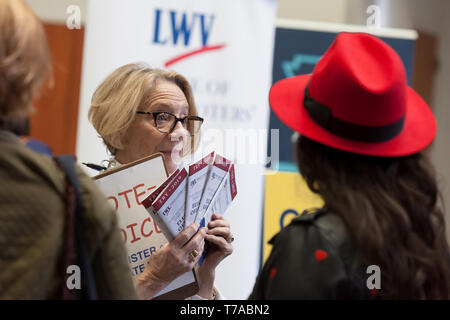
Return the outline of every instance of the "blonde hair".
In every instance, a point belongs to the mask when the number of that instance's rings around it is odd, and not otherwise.
[[[132,63],[120,67],[111,73],[98,87],[94,93],[92,98],[91,105],[88,115],[89,120],[103,140],[110,153],[114,155],[116,151],[124,148],[124,141],[125,135],[135,116],[136,112],[141,105],[145,103],[149,92],[154,88],[156,80],[165,80],[175,83],[183,91],[189,106],[188,114],[196,116],[197,112],[193,96],[192,88],[187,80],[181,75],[173,71],[150,68],[146,63]],[[198,145],[199,137],[198,134],[190,138],[189,150],[185,150],[185,155],[192,153]]]
[[[37,95],[43,81],[51,72],[51,62],[44,30],[42,24],[27,5],[21,0],[0,0],[0,120],[10,119],[20,117],[28,116],[32,109],[31,103],[33,98]]]

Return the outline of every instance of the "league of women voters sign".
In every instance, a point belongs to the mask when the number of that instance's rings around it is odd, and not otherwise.
[[[234,239],[234,252],[216,267],[215,285],[223,296],[229,299],[246,299],[252,290],[259,269],[264,177],[265,173],[269,111],[267,96],[271,85],[274,26],[277,0],[87,0],[85,35],[80,102],[77,136],[77,159],[81,162],[100,163],[109,157],[97,133],[88,120],[88,112],[94,91],[107,76],[120,66],[136,62],[146,62],[150,67],[174,70],[186,77],[192,86],[198,115],[205,119],[201,132],[201,144],[191,159],[183,159],[187,163],[191,163],[196,159],[200,159],[214,151],[226,155],[235,164],[236,180],[240,182],[239,193],[228,208],[226,218],[230,223]]]
[[[126,165],[121,166],[98,175],[94,177],[96,183],[106,196],[108,200],[115,209],[118,216],[118,223],[127,249],[130,271],[133,277],[143,272],[152,254],[162,247],[167,241],[165,237],[145,208],[141,203],[166,180],[168,175],[162,154],[158,153]],[[155,298],[166,299],[182,299],[193,295],[198,291],[198,287],[193,270],[182,275],[157,294]]]

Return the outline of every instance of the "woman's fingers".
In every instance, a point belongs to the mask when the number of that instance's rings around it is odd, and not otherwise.
[[[192,269],[201,257],[203,253],[205,246],[205,241],[203,240],[200,247],[197,247],[196,249],[187,252],[187,258],[189,262],[190,263],[191,263],[190,269]]]
[[[214,213],[211,220],[208,224],[208,228],[213,228],[217,226],[230,227],[230,226],[229,222],[225,219],[224,219],[222,215],[215,213]]]
[[[228,242],[231,243],[232,241],[233,236],[232,236],[229,222],[225,219],[219,214],[215,213],[212,215],[212,219],[208,224],[208,230],[207,234],[222,237]]]
[[[230,255],[233,251],[233,246],[229,243],[222,237],[215,236],[213,235],[209,235],[207,234],[204,239],[216,245],[220,250],[226,256]]]
[[[220,214],[214,213],[211,220],[208,224],[208,229],[213,229],[219,227],[224,227],[229,229],[230,227],[230,223],[225,219]]]
[[[188,227],[179,233],[174,239],[171,243],[175,246],[179,248],[181,248],[196,234],[199,227],[199,223],[195,222]]]
[[[230,223],[219,214],[214,213],[208,225],[208,228],[203,228],[199,229],[199,223],[195,222],[178,234],[170,244],[170,250],[173,256],[178,260],[178,264],[188,267],[194,266],[197,263],[203,252],[205,244],[205,239],[216,245],[219,252],[223,252],[217,257],[218,260],[221,255],[220,261],[223,257],[232,253],[233,249],[232,244],[226,240],[231,238]]]
[[[215,227],[211,229],[208,229],[207,234],[209,235],[213,235],[222,237],[226,239],[230,238],[231,234],[230,229],[229,227]]]
[[[201,228],[184,246],[182,249],[183,251],[188,253],[194,250],[199,250],[204,244],[204,238],[206,234],[206,228]]]

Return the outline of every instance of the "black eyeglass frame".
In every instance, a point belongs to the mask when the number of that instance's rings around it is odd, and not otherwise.
[[[182,126],[186,119],[189,120],[197,120],[201,122],[200,126],[203,124],[204,120],[203,118],[196,116],[188,116],[181,118],[179,118],[173,114],[169,112],[152,112],[136,111],[137,114],[142,114],[151,115],[153,116],[154,124],[158,131],[169,134],[172,133],[176,126],[178,122],[181,122]],[[160,114],[164,114],[168,114],[174,117],[175,119],[174,123],[168,132],[164,132],[159,129],[156,122],[157,120],[157,116]],[[197,133],[196,132],[192,133],[189,134],[193,135]]]

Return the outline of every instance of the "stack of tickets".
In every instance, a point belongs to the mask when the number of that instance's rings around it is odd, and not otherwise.
[[[169,241],[173,240],[176,235],[193,222],[199,222],[200,226],[206,226],[211,219],[212,213],[218,213],[223,215],[228,207],[237,195],[234,165],[231,161],[219,155],[214,156],[214,151],[200,160],[190,165],[186,168],[179,169],[172,173],[165,182],[160,185],[156,190],[145,199],[142,203],[157,223],[159,227]]]

